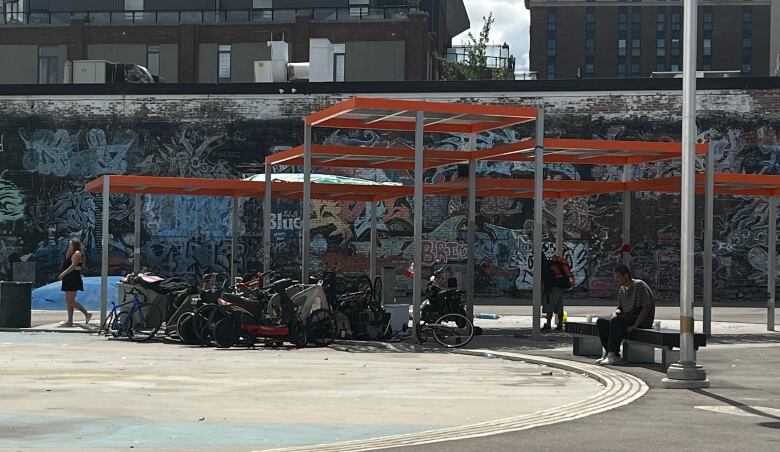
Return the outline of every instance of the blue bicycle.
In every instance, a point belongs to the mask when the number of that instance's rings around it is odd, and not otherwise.
[[[163,323],[162,312],[157,306],[147,303],[144,294],[137,289],[125,290],[125,300],[131,295],[132,300],[118,304],[111,302],[111,310],[98,331],[98,337],[102,334],[106,336],[111,335],[116,338],[126,336],[134,342],[143,342],[153,338]]]

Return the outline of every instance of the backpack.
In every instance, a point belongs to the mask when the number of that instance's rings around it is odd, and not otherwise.
[[[569,289],[573,286],[575,281],[568,262],[563,258],[555,257],[550,268],[553,274],[553,286],[563,289]]]

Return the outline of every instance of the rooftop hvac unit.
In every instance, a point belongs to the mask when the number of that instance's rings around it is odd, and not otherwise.
[[[287,77],[289,81],[298,80],[309,80],[310,64],[311,63],[306,62],[302,63],[291,63],[287,64]]]
[[[254,81],[257,83],[282,83],[287,82],[287,64],[286,60],[266,60],[262,61],[254,61]]]

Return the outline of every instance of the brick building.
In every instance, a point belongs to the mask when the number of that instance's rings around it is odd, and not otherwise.
[[[469,20],[462,0],[94,0],[0,0],[0,61],[7,62],[0,74],[0,83],[62,83],[64,61],[92,59],[143,65],[166,82],[195,83],[237,83],[254,81],[254,60],[270,60],[271,50],[266,43],[271,40],[285,40],[289,45],[289,62],[308,62],[310,38],[328,38],[334,45],[334,80],[342,81],[428,80],[438,78],[438,68],[431,53],[445,54],[452,37],[469,28]]]
[[[683,7],[681,1],[643,0],[630,2],[615,0],[524,0],[531,14],[530,66],[540,79],[569,78],[615,78],[648,77],[654,72],[676,72],[682,70],[682,50]],[[780,0],[730,0],[724,1],[702,0],[699,2],[697,31],[698,37],[697,66],[699,71],[737,71],[746,76],[778,75],[778,60],[780,56]]]

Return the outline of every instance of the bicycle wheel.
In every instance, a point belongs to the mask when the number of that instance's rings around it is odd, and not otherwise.
[[[373,284],[373,299],[376,305],[382,306],[383,287],[382,280],[380,276],[375,276]]]
[[[306,333],[308,341],[320,347],[330,345],[334,341],[336,326],[335,319],[331,311],[324,309],[318,309],[311,313],[306,322],[307,333]]]
[[[189,345],[196,345],[200,343],[199,336],[195,333],[194,324],[194,312],[186,312],[180,316],[177,325],[177,333],[182,343]]]
[[[218,305],[212,304],[207,304],[195,311],[193,321],[193,329],[199,343],[204,346],[209,346],[214,345],[212,330],[216,322],[226,317],[224,308]]]
[[[306,346],[307,342],[307,334],[306,329],[302,322],[297,318],[291,322],[289,329],[289,336],[288,340],[292,343],[298,348],[302,348]]]
[[[473,337],[474,331],[472,322],[465,317],[459,314],[454,314],[450,313],[440,317],[434,324],[430,325],[434,338],[441,345],[448,348],[457,348],[467,345]],[[465,320],[465,327],[459,327],[459,323],[462,324]]]
[[[129,320],[129,311],[120,311],[109,325],[110,331],[113,337],[116,338],[124,336],[127,334],[127,328]]]
[[[370,301],[373,296],[373,286],[370,278],[365,275],[361,275],[357,280],[356,285],[357,291],[361,292],[368,291],[369,299]]]
[[[128,320],[127,333],[129,338],[135,342],[143,342],[148,340],[154,336],[162,325],[162,312],[157,306],[149,304],[144,304],[138,309],[133,310]]]
[[[110,327],[115,317],[115,311],[111,311],[101,325],[97,333],[98,336],[103,335],[107,336],[110,332]]]
[[[229,348],[236,344],[239,337],[238,323],[237,320],[232,317],[227,317],[217,321],[214,325],[212,331],[214,340],[217,346],[221,348]]]

